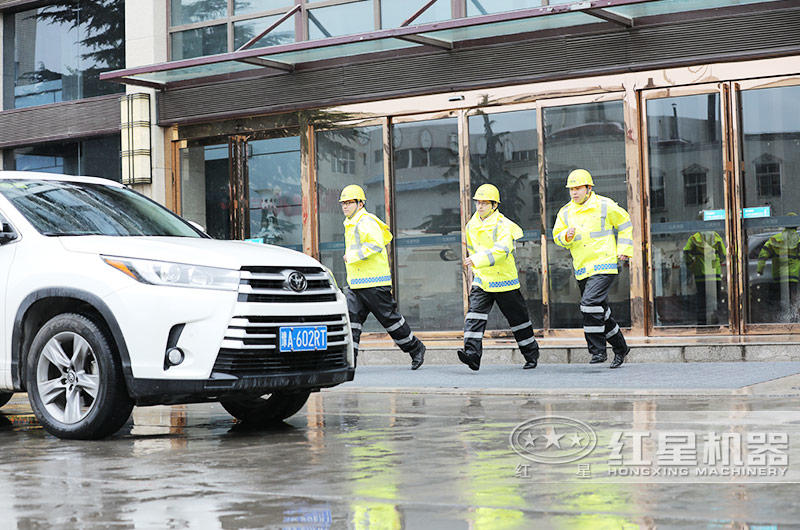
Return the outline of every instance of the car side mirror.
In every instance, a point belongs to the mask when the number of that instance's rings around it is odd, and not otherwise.
[[[194,221],[188,220],[186,220],[188,223],[198,230],[204,233],[205,233],[205,227]]]
[[[7,223],[3,222],[1,226],[0,233],[0,245],[4,244],[17,239],[18,236],[11,226]]]

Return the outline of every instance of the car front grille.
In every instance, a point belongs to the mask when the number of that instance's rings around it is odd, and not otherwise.
[[[350,331],[346,324],[346,315],[327,315],[323,316],[238,316],[231,319],[213,369],[216,374],[227,374],[235,376],[264,375],[277,373],[328,370],[347,367],[347,346],[350,339]],[[279,352],[279,328],[283,326],[308,326],[310,325],[327,325],[327,333],[328,349],[323,351],[295,352]]]
[[[238,302],[261,303],[292,303],[327,302],[336,300],[336,289],[332,286],[328,276],[322,268],[314,267],[242,266]],[[295,291],[290,288],[289,277],[294,272],[299,272],[306,278],[307,286],[303,291]]]

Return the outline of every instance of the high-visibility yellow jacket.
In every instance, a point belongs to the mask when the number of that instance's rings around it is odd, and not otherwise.
[[[772,276],[775,281],[794,283],[800,282],[800,235],[794,228],[788,228],[770,237],[760,250],[758,260],[757,272],[762,273],[768,259],[772,259]]]
[[[523,231],[518,225],[504,217],[501,213],[496,210],[484,219],[480,219],[479,213],[475,213],[467,224],[466,229],[466,236],[467,248],[473,263],[473,284],[488,292],[496,292],[509,291],[520,287],[514,256],[515,241],[523,236]]]
[[[683,249],[684,253],[684,258],[688,266],[689,271],[693,274],[696,281],[721,281],[721,261],[724,257],[726,252],[722,237],[716,231],[701,231],[692,235]]]
[[[571,201],[559,210],[553,230],[553,238],[557,244],[571,251],[575,276],[579,280],[598,274],[618,274],[618,255],[633,256],[632,224],[628,213],[613,200],[590,191],[590,195],[581,205]],[[566,231],[572,227],[576,229],[574,238],[570,241],[566,242]]]
[[[361,208],[350,218],[346,218],[343,223],[345,230],[345,259],[348,285],[353,289],[391,285],[391,277],[387,254],[385,246],[392,240],[392,235],[387,225],[374,215]]]

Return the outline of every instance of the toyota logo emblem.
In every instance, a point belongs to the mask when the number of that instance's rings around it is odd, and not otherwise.
[[[288,282],[289,286],[293,291],[297,292],[301,292],[306,290],[307,286],[307,280],[305,276],[299,272],[295,271],[288,275]]]

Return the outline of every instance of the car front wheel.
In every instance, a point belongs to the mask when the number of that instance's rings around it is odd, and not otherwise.
[[[62,314],[54,317],[41,328],[34,338],[27,358],[26,379],[29,398],[32,408],[41,425],[50,433],[60,438],[77,439],[98,439],[113,434],[128,420],[134,403],[127,393],[119,359],[114,355],[108,339],[95,323],[82,315],[74,314]]]
[[[260,396],[240,396],[223,398],[219,402],[227,412],[243,422],[258,425],[264,425],[279,422],[293,415],[303,407],[310,394],[309,390],[302,392],[277,392]]]

